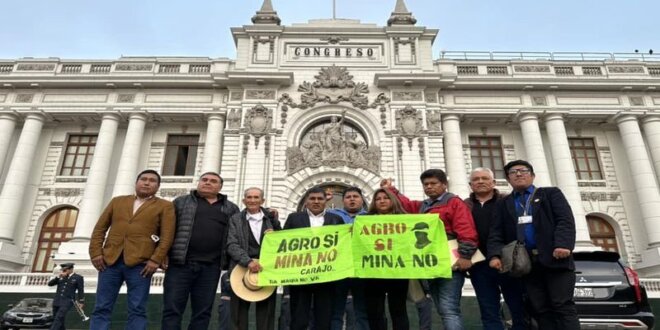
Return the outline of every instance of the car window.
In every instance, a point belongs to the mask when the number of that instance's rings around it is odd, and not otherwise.
[[[593,261],[575,261],[576,269],[579,272],[583,274],[594,275],[605,275],[609,276],[616,275],[624,275],[624,271],[622,267],[617,263],[613,262]]]

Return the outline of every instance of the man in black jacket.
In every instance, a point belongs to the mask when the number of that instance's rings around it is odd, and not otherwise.
[[[489,266],[488,262],[484,261],[475,264],[469,269],[471,283],[475,291],[479,306],[483,329],[494,330],[505,330],[500,313],[501,305],[501,295],[503,295],[511,313],[513,324],[512,330],[526,330],[523,302],[523,285],[516,279],[498,272]],[[505,197],[495,188],[496,182],[492,170],[488,168],[475,168],[470,175],[470,185],[472,192],[465,202],[471,211],[479,239],[479,249],[483,255],[488,255],[487,244],[490,228],[498,202]]]
[[[207,329],[213,307],[222,266],[226,261],[226,243],[228,219],[240,211],[235,204],[227,200],[227,196],[220,193],[223,181],[219,174],[214,172],[208,172],[201,175],[196,190],[192,190],[189,195],[181,196],[174,200],[176,219],[176,228],[174,242],[169,252],[169,259],[161,265],[165,271],[162,324],[162,329],[181,329],[181,319],[190,296],[192,312],[188,329]]]
[[[263,189],[253,187],[247,189],[244,193],[243,203],[247,207],[242,211],[232,216],[229,223],[229,229],[227,241],[227,251],[229,256],[230,272],[238,265],[246,267],[253,273],[257,273],[263,269],[258,261],[260,254],[260,247],[264,236],[267,232],[281,230],[281,226],[277,218],[270,212],[262,207],[264,202]],[[256,302],[256,330],[273,330],[275,321],[276,293],[264,300]],[[230,300],[230,309],[232,329],[237,330],[248,330],[248,314],[251,302],[242,299],[234,293]]]
[[[575,221],[569,204],[561,191],[555,187],[538,188],[533,185],[534,173],[532,165],[526,161],[518,160],[507,163],[504,168],[509,183],[514,191],[498,205],[488,239],[488,257],[491,267],[499,270],[503,269],[500,259],[502,248],[508,243],[518,239],[523,241],[532,260],[532,271],[523,278],[532,315],[536,319],[541,330],[551,329],[572,330],[580,329],[579,321],[573,298],[575,283],[574,263],[572,253],[575,246]]]
[[[333,303],[333,298],[335,290],[334,282],[326,283],[290,286],[290,293],[291,317],[291,330],[304,330],[308,329],[310,316],[310,309],[313,304],[314,322],[314,330],[329,330],[331,321]],[[324,190],[318,187],[309,190],[306,195],[304,211],[290,214],[285,223],[284,230],[289,229],[311,227],[317,227],[329,225],[344,224],[342,218],[334,214],[325,211],[326,198]]]
[[[73,306],[73,304],[77,302],[82,309],[84,302],[84,281],[82,276],[73,272],[74,263],[65,263],[60,265],[61,271],[59,275],[48,282],[48,286],[57,286],[56,293],[53,302],[53,312],[54,320],[50,330],[56,330],[65,329],[65,321],[67,313]]]

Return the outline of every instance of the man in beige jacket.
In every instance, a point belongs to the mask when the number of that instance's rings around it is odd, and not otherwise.
[[[164,259],[173,241],[175,222],[173,203],[155,196],[160,184],[160,176],[155,170],[145,170],[138,175],[134,195],[120,196],[113,198],[100,217],[93,231],[89,248],[90,257],[93,265],[99,272],[95,308],[91,318],[90,329],[110,329],[110,322],[113,308],[121,286],[125,281],[127,286],[128,317],[125,329],[147,329],[146,306],[152,276]]]

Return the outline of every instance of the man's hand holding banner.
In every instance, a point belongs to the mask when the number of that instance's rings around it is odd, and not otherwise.
[[[266,234],[262,243],[260,263],[264,269],[259,274],[259,285],[269,286],[276,285],[298,285],[333,281],[349,277],[372,278],[394,278],[407,279],[451,277],[451,267],[448,246],[443,224],[434,213],[421,215],[405,214],[399,215],[357,216],[354,225],[339,225],[278,231]]]

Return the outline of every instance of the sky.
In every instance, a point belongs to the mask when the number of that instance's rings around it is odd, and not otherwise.
[[[124,56],[197,56],[215,58],[225,57],[233,59],[237,56],[229,28],[252,24],[250,19],[262,4],[261,0],[3,0],[0,9],[0,59],[58,57],[64,59],[114,59]],[[434,44],[434,57],[438,58],[441,51],[528,51],[559,52],[605,52],[630,53],[637,49],[643,52],[653,49],[660,53],[660,21],[656,15],[660,10],[660,0],[405,0],[406,4],[417,20],[417,25],[440,30]],[[397,0],[336,0],[336,18],[358,19],[364,23],[374,23],[383,27],[393,10]],[[271,0],[284,25],[306,22],[310,19],[333,18],[333,0]]]

